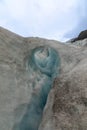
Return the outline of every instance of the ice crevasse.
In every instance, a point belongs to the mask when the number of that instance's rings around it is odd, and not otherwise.
[[[30,87],[33,87],[34,91],[33,91],[31,99],[28,105],[25,113],[22,119],[18,124],[14,125],[14,126],[13,130],[38,130],[39,126],[40,125],[43,113],[43,110],[45,106],[47,99],[47,97],[52,86],[54,79],[59,75],[60,63],[60,58],[58,53],[54,48],[47,46],[39,46],[41,47],[37,47],[32,50],[30,55],[29,56],[27,60],[29,62],[27,62],[29,77],[31,80],[32,86]]]

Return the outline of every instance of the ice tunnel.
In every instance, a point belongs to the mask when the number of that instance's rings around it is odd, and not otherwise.
[[[54,80],[54,78],[58,76],[59,75],[60,63],[60,58],[58,52],[54,49],[48,46],[40,46],[42,47],[38,47],[32,50],[30,56],[29,54],[27,65],[28,63],[28,69],[30,81],[32,82],[32,86],[34,89],[32,95],[31,100],[27,106],[27,109],[21,121],[17,124],[15,124],[13,130],[38,130],[39,126],[40,125],[43,113],[43,110],[45,106],[47,99],[47,97],[52,86],[52,84]]]

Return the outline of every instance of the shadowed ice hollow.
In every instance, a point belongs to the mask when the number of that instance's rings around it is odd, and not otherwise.
[[[28,58],[27,66],[29,75],[29,79],[31,86],[33,89],[33,90],[30,102],[28,103],[26,111],[23,117],[20,122],[16,123],[13,128],[13,130],[38,130],[38,128],[41,122],[43,111],[45,105],[47,100],[47,97],[51,88],[55,77],[57,77],[59,73],[60,59],[57,51],[50,47],[46,46],[40,46],[42,47],[38,47],[32,50],[31,53]]]

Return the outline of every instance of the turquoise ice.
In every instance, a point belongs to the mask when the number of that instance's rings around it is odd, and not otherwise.
[[[60,63],[60,58],[58,52],[54,49],[50,47],[46,46],[40,46],[42,47],[38,47],[32,50],[31,54],[28,59],[28,64],[29,78],[33,77],[31,81],[32,81],[32,87],[34,88],[34,92],[32,94],[31,100],[27,106],[27,110],[24,115],[22,119],[18,124],[14,125],[14,126],[13,130],[38,130],[39,125],[40,125],[43,113],[43,110],[47,100],[47,97],[52,86],[54,79],[59,75]]]

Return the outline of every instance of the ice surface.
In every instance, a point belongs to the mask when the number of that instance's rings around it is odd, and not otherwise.
[[[15,124],[13,130],[38,130],[38,128],[41,122],[43,111],[45,105],[47,100],[47,97],[51,88],[55,77],[57,77],[59,73],[58,69],[60,65],[60,59],[58,53],[54,49],[47,46],[40,46],[42,47],[38,47],[32,50],[31,54],[28,58],[28,65],[29,77],[32,84],[33,90],[33,91],[32,95],[31,100],[27,106],[27,109],[22,119],[19,123]]]

